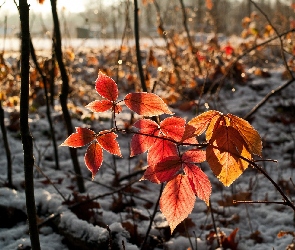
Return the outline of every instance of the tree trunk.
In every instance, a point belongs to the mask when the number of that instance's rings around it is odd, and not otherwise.
[[[29,227],[30,238],[31,242],[31,246],[33,250],[41,250],[40,246],[38,230],[36,218],[36,212],[34,192],[34,187],[33,170],[34,166],[33,147],[32,137],[30,133],[28,120],[29,100],[29,71],[30,43],[29,20],[29,6],[26,0],[19,0],[19,8],[21,27],[21,83],[20,106],[20,126],[21,138],[23,146],[24,160],[25,184],[26,204]]]
[[[63,60],[62,50],[61,45],[61,36],[59,23],[56,6],[56,0],[51,0],[51,4],[53,20],[54,24],[55,44],[55,53],[56,59],[58,63],[61,75],[62,81],[62,88],[60,96],[60,101],[64,118],[66,125],[68,136],[74,132],[69,111],[67,107],[67,101],[69,89],[69,80]],[[78,188],[81,193],[85,192],[84,182],[81,173],[80,165],[79,165],[76,148],[69,148],[74,170],[76,174]]]

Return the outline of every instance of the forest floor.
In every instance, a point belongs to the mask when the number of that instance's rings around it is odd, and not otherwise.
[[[160,185],[144,181],[139,181],[147,162],[144,154],[130,158],[129,142],[132,135],[125,134],[118,137],[123,159],[105,153],[103,165],[92,182],[91,175],[84,162],[85,147],[78,149],[78,156],[87,191],[81,195],[78,191],[68,147],[58,147],[60,170],[56,168],[43,93],[37,78],[32,84],[35,88],[32,92],[29,118],[31,132],[34,140],[35,170],[35,195],[42,250],[61,249],[95,249],[97,242],[105,242],[111,233],[113,244],[122,249],[132,250],[139,249],[144,238],[159,195]],[[255,169],[249,168],[229,187],[224,187],[213,174],[205,162],[200,168],[209,176],[212,185],[211,212],[204,202],[198,199],[192,212],[186,220],[176,228],[172,235],[164,217],[158,209],[152,225],[149,238],[149,249],[185,250],[191,247],[198,250],[218,248],[212,216],[225,249],[277,249],[294,249],[294,213],[291,208],[276,203],[260,204],[234,204],[232,200],[245,201],[282,201],[280,194],[265,177]],[[0,250],[29,249],[30,243],[26,215],[24,186],[23,155],[18,123],[19,107],[18,91],[19,79],[10,71],[13,86],[2,86],[8,98],[4,103],[5,119],[13,164],[13,189],[7,187],[7,164],[6,155],[2,138],[0,142]],[[284,68],[281,61],[265,62],[259,66],[249,58],[244,63],[244,73],[248,76],[243,82],[228,78],[219,93],[204,94],[200,99],[192,87],[187,94],[193,96],[188,100],[171,101],[176,95],[171,87],[169,91],[161,86],[156,92],[169,103],[171,110],[188,121],[196,116],[196,112],[203,112],[209,109],[213,109],[243,117],[268,93],[287,81],[284,77]],[[291,85],[268,101],[248,120],[261,136],[263,141],[263,159],[276,160],[258,162],[279,185],[292,200],[295,195],[294,177],[295,157],[295,84]],[[112,127],[112,113],[94,114],[84,107],[99,97],[94,88],[94,83],[99,69],[115,78],[117,51],[109,48],[98,50],[90,49],[76,53],[69,49],[65,53],[72,84],[69,99],[69,106],[74,127],[89,127],[97,132]],[[119,80],[118,85],[122,96],[136,89],[136,69],[125,57],[127,64],[119,70]],[[57,97],[51,114],[55,131],[58,146],[68,137]],[[130,128],[131,112],[124,108],[122,113],[118,115],[118,126]],[[151,79],[158,77],[165,65],[150,66]],[[11,54],[4,59],[11,69],[16,69],[17,61]],[[155,55],[159,63],[164,54],[156,50]],[[95,200],[83,203],[91,197],[98,197]],[[70,207],[77,202],[82,204],[76,207]]]

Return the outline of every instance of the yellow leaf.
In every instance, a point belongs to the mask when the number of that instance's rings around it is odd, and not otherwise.
[[[213,132],[213,135],[206,150],[206,157],[210,167],[219,180],[226,186],[230,186],[243,172],[247,168],[249,163],[238,156],[241,156],[247,159],[251,160],[251,154],[247,149],[247,145],[237,130],[232,127],[222,126]]]
[[[242,137],[246,143],[250,153],[257,155],[262,156],[262,142],[261,138],[259,134],[250,124],[250,123],[243,119],[238,117],[231,114],[230,114],[225,115],[229,118],[229,125],[236,129]]]
[[[214,124],[221,115],[222,117],[222,113],[219,112],[214,110],[210,110],[210,111],[205,112],[197,116],[187,123],[195,128],[196,128],[195,134],[197,135],[201,135],[207,128],[213,119]],[[208,135],[210,138],[211,136]],[[208,132],[209,134],[211,133],[209,132]],[[207,133],[206,136],[207,137]]]

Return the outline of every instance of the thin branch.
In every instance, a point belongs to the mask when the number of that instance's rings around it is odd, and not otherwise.
[[[155,217],[158,210],[158,208],[160,200],[163,190],[164,185],[162,182],[161,187],[159,193],[159,195],[156,203],[154,209],[153,213],[150,219],[150,223],[148,229],[147,229],[145,237],[141,247],[141,250],[144,250],[147,243],[148,238],[153,222]]]
[[[241,201],[233,200],[233,203],[236,204],[242,203],[247,204],[277,204],[284,205],[288,205],[287,202],[283,202],[269,201]]]
[[[284,204],[290,207],[295,211],[295,205],[293,203],[282,190],[279,185],[275,182],[265,170],[259,166],[254,162],[240,155],[236,155],[240,158],[247,162],[262,173],[273,185],[281,195],[285,201]]]
[[[138,8],[138,4],[137,0],[134,0],[134,29],[135,39],[136,49],[136,53],[138,68],[140,79],[142,90],[143,92],[147,92],[147,87],[145,83],[145,81],[142,64],[141,57],[140,47],[139,40],[140,40],[139,35],[139,26],[138,13],[139,9]]]
[[[44,176],[42,177],[45,177],[54,188],[66,203],[67,199],[65,197],[59,190],[56,186],[47,175],[43,172],[41,168],[35,164],[36,169]]]
[[[266,19],[276,34],[279,39],[280,43],[280,46],[281,54],[285,67],[288,72],[290,77],[293,78],[292,72],[291,71],[287,63],[287,62],[284,51],[282,38],[283,37],[279,36],[279,33],[275,26],[273,25],[271,21],[267,15],[253,0],[249,0],[259,11]]]
[[[187,17],[184,2],[183,4],[183,0],[179,0],[181,5],[182,12],[183,18],[183,23],[187,37],[189,44],[190,49],[195,60],[195,62],[198,68],[200,74],[202,75],[202,69],[200,63],[200,62],[197,56],[198,52],[198,50],[194,45],[191,38],[187,23]]]
[[[247,113],[244,117],[245,120],[250,119],[248,118],[254,114],[254,113],[258,111],[258,109],[262,107],[267,101],[268,99],[274,95],[278,94],[280,92],[284,89],[288,87],[290,85],[295,81],[295,79],[293,76],[292,79],[291,79],[277,88],[273,90],[272,90],[257,104],[252,108],[252,110]]]

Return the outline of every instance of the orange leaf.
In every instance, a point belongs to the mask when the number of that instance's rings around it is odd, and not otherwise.
[[[98,94],[107,99],[114,102],[115,101],[117,100],[118,96],[118,89],[117,85],[114,80],[101,72],[99,72],[98,77],[96,80],[95,85],[96,83],[95,87]]]
[[[214,110],[210,110],[210,111],[205,112],[197,116],[187,123],[192,126],[196,129],[195,134],[197,135],[201,135],[207,128],[213,118],[219,117],[223,114],[219,112]]]
[[[212,136],[214,131],[221,125],[221,123],[225,123],[224,116],[221,112],[219,115],[215,115],[211,120],[208,126],[207,130],[205,134],[206,136],[206,140],[208,141],[210,140]],[[222,124],[224,125],[226,124]]]
[[[206,0],[206,5],[207,9],[211,10],[213,8],[213,4],[212,0]]]
[[[113,103],[109,100],[103,100],[97,101],[97,100],[92,102],[87,105],[86,104],[86,109],[87,108],[93,112],[104,112],[110,109],[111,107],[112,109]]]
[[[250,124],[250,123],[243,119],[238,117],[231,114],[227,114],[226,116],[230,119],[230,126],[231,126],[237,130],[243,138],[247,145],[250,152],[257,155],[262,156],[262,142],[261,138],[259,134]]]
[[[76,133],[72,133],[60,146],[67,146],[77,148],[75,147],[80,147],[84,146],[89,143],[95,139],[96,133],[93,131],[87,128],[76,127]]]
[[[107,151],[112,154],[117,155],[122,157],[119,145],[117,141],[116,140],[117,134],[114,133],[107,130],[100,132],[98,137],[97,138],[98,143],[102,146],[101,147]]]
[[[163,191],[162,195],[160,199],[160,208],[162,212],[166,218],[169,224],[172,233],[178,224],[181,222],[192,212],[196,198],[194,193],[191,187],[188,177],[180,174],[175,178],[168,182]]]
[[[92,181],[102,164],[103,158],[103,154],[102,147],[96,142],[94,142],[88,147],[84,158],[85,163],[88,169],[91,171],[92,175]]]
[[[138,93],[130,93],[125,96],[124,100],[127,107],[133,111],[140,115],[147,116],[155,116],[160,115],[165,113],[168,114],[173,114],[169,109],[168,107],[160,97],[152,93],[140,92]]]
[[[226,186],[230,186],[243,172],[247,168],[249,163],[238,156],[241,156],[250,160],[251,160],[251,154],[247,149],[247,145],[242,138],[237,130],[232,127],[221,126],[214,132],[212,137],[206,150],[207,161],[209,164],[213,172],[222,183]]]

